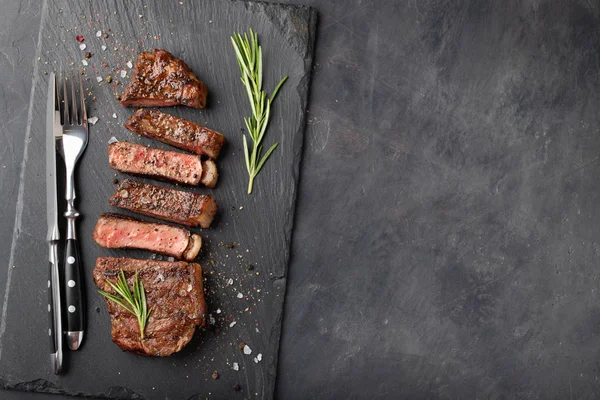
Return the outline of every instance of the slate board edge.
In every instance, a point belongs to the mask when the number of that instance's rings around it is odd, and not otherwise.
[[[317,10],[311,7],[299,6],[309,10],[308,39],[306,52],[303,56],[306,69],[308,72],[299,83],[296,89],[302,99],[302,91],[307,91],[302,105],[303,111],[301,122],[295,135],[295,140],[299,141],[298,153],[293,157],[298,160],[294,162],[293,174],[295,182],[292,193],[292,201],[291,208],[292,212],[288,216],[286,223],[289,227],[286,233],[289,237],[289,244],[285,256],[285,263],[286,267],[282,276],[272,278],[274,287],[283,279],[282,286],[283,300],[279,311],[278,322],[274,327],[274,332],[270,332],[276,339],[275,347],[277,348],[276,356],[273,362],[273,369],[275,372],[273,388],[269,398],[274,398],[277,382],[277,369],[283,320],[283,315],[285,308],[285,302],[287,287],[287,276],[290,263],[290,257],[297,203],[297,197],[300,179],[300,170],[302,163],[302,157],[304,149],[304,143],[308,106],[310,99],[310,85],[312,74],[314,55],[314,48],[316,41],[318,15]]]
[[[285,223],[288,227],[286,233],[290,238],[290,247],[296,209],[300,167],[302,158],[307,116],[306,115],[310,94],[310,85],[314,56],[314,48],[316,40],[316,27],[318,16],[317,10],[310,6],[245,0],[229,0],[233,3],[242,2],[250,12],[256,12],[252,7],[261,7],[268,16],[266,9],[278,7],[290,9],[301,10],[309,14],[307,49],[302,53],[296,43],[289,43],[303,58],[307,73],[295,88],[300,95],[306,90],[306,96],[302,102],[303,111],[301,121],[294,137],[296,141],[300,141],[298,151],[293,157],[298,161],[294,161],[293,175],[295,180],[292,195],[291,213],[289,214]],[[94,394],[86,394],[82,392],[71,392],[58,388],[54,383],[44,379],[39,379],[31,381],[12,383],[4,377],[0,377],[0,389],[7,390],[64,395],[83,398],[134,399],[145,399],[146,397],[128,388],[119,386],[110,386],[106,392]],[[283,299],[278,318],[278,322],[274,327],[275,331],[270,333],[276,335],[276,348],[279,349],[282,326],[287,279],[287,271],[290,259],[290,249],[288,246],[285,257],[285,266],[284,275],[273,277],[274,285],[283,279]],[[41,22],[38,37],[38,43],[36,47],[36,59],[41,51],[41,39],[44,26]],[[35,74],[39,75],[39,71],[34,71],[34,82],[29,107],[33,107],[32,100],[35,94]],[[42,7],[42,20],[48,11],[47,0],[45,0]],[[272,18],[269,18],[278,29],[283,30],[283,26]],[[276,375],[274,384],[268,398],[274,398],[276,382]],[[25,169],[27,161],[25,155],[21,169],[23,173]],[[274,370],[276,371],[278,360],[278,351],[274,361]],[[17,238],[12,238],[14,244]],[[35,65],[39,63],[34,59]],[[19,185],[23,187],[23,182]]]

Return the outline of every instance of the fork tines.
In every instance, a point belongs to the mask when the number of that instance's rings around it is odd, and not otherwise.
[[[62,93],[63,95],[62,100],[58,94],[60,83],[57,87],[57,99],[59,99],[59,111],[62,106],[61,120],[63,125],[87,125],[87,114],[85,104],[85,94],[83,90],[82,79],[80,74],[77,74],[79,78],[79,82],[78,86],[80,103],[77,102],[75,78],[72,72],[69,77],[65,73],[60,80],[62,80]],[[70,86],[70,95],[67,89],[67,86]]]

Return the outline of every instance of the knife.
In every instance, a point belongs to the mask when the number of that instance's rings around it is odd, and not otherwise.
[[[48,229],[47,238],[49,245],[48,311],[49,317],[49,328],[48,332],[50,340],[51,358],[52,368],[55,374],[61,374],[63,353],[62,348],[62,316],[58,256],[58,244],[60,237],[58,222],[58,217],[56,171],[56,158],[55,135],[57,129],[61,129],[57,90],[56,78],[54,73],[50,73],[47,104],[46,127],[46,200]]]

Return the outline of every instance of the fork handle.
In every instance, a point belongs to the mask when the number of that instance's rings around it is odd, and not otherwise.
[[[66,304],[66,340],[68,345],[71,350],[77,350],[79,347],[83,338],[85,319],[85,309],[83,285],[82,272],[82,265],[75,228],[75,221],[79,214],[72,205],[72,201],[68,201],[65,216],[67,219],[67,238],[65,250],[64,277],[65,286],[64,288]]]

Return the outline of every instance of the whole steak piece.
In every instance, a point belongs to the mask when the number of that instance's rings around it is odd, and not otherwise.
[[[93,271],[94,283],[101,290],[112,294],[116,294],[107,282],[116,283],[118,275],[122,269],[131,289],[136,271],[140,280],[144,285],[148,307],[151,311],[145,330],[145,338],[141,339],[136,316],[111,300],[106,299],[112,325],[111,334],[113,342],[124,350],[144,355],[165,357],[181,350],[192,338],[197,326],[204,326],[207,309],[204,294],[201,265],[195,263],[142,260],[127,258],[99,257]]]
[[[177,148],[188,151],[214,159],[216,159],[225,141],[225,137],[221,134],[215,131],[186,120],[167,114],[155,109],[140,109],[123,125],[129,130],[137,134],[157,140]]]
[[[119,185],[109,202],[111,206],[127,210],[139,214],[192,227],[209,228],[217,211],[217,204],[212,196],[158,186],[129,179],[125,179]]]
[[[199,80],[189,67],[181,60],[174,57],[168,51],[156,49],[152,52],[143,52],[138,55],[138,59],[134,67],[132,79],[121,97],[120,103],[124,106],[143,107],[165,107],[179,105],[184,105],[195,108],[204,108],[206,104],[207,88],[203,82]]]
[[[128,142],[115,142],[108,145],[108,156],[110,168],[126,173],[151,177],[189,185],[197,185],[202,184],[210,188],[214,187],[218,179],[218,173],[215,162],[211,160],[202,160],[199,156],[190,154],[156,149]]]
[[[99,218],[93,232],[93,239],[100,247],[117,249],[126,248],[134,248],[152,251],[188,261],[194,260],[201,249],[202,241],[200,236],[180,227],[158,223],[141,221],[125,215],[113,213],[103,213]]]

